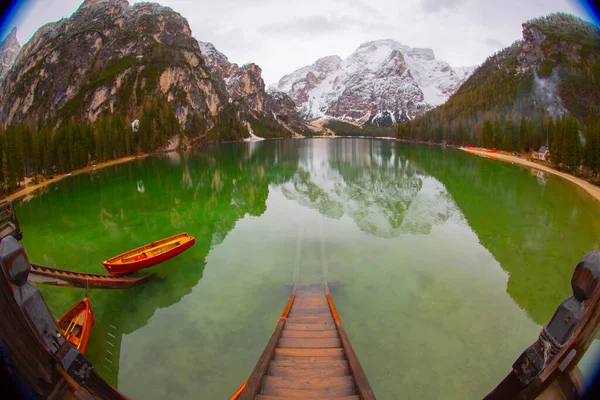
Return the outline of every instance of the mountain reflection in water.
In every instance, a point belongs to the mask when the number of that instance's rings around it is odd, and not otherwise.
[[[544,177],[544,186],[528,171],[447,149],[377,140],[345,139],[312,139],[233,144],[150,157],[64,179],[42,195],[16,207],[24,234],[24,242],[31,261],[81,271],[104,272],[99,260],[183,230],[196,237],[196,245],[179,256],[151,269],[161,278],[125,291],[90,291],[96,322],[87,355],[100,373],[131,398],[226,398],[249,374],[269,338],[297,269],[302,280],[324,279],[324,270],[340,285],[334,296],[347,331],[378,397],[392,399],[400,386],[408,398],[445,398],[444,394],[456,393],[458,398],[480,398],[502,378],[515,358],[534,338],[557,306],[570,293],[569,282],[574,263],[589,249],[598,248],[600,214],[597,203],[572,185],[554,177]],[[46,286],[40,289],[57,317],[85,294],[82,290]]]

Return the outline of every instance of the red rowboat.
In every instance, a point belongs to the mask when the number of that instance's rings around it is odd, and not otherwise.
[[[91,306],[87,297],[77,303],[62,316],[58,322],[58,324],[67,340],[71,342],[82,354],[85,354],[88,344],[92,328],[95,322]]]
[[[118,276],[128,274],[138,270],[150,267],[167,260],[177,255],[191,247],[195,242],[195,238],[184,232],[168,238],[157,241],[116,256],[102,263],[106,270],[113,276]]]

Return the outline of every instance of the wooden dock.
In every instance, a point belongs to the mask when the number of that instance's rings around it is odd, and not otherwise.
[[[269,342],[250,377],[234,395],[231,400],[243,399],[248,400],[306,399],[311,398],[345,400],[371,400],[375,397],[344,330],[326,285],[318,284],[296,287]]]
[[[18,240],[22,240],[22,232],[20,228],[18,220],[12,202],[8,201],[0,201],[0,240],[5,237],[9,236],[13,236]]]
[[[140,284],[154,277],[156,274],[150,274],[139,276],[125,276],[117,277],[105,274],[97,274],[82,272],[78,272],[49,267],[36,264],[31,264],[30,271],[28,278],[30,282],[69,287],[92,289],[126,289]]]

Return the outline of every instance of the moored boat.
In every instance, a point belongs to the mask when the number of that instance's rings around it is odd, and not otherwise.
[[[71,342],[82,354],[85,354],[89,341],[91,331],[95,321],[90,303],[87,297],[77,303],[72,307],[59,319],[58,324],[67,340]]]
[[[153,266],[169,259],[185,251],[195,243],[195,238],[184,232],[140,247],[129,251],[114,257],[102,263],[106,270],[112,275],[116,276],[128,274],[139,270]]]

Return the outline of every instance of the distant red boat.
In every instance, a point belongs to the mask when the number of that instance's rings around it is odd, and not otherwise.
[[[91,331],[95,321],[89,300],[87,297],[77,303],[62,316],[58,323],[59,326],[63,332],[65,338],[69,341],[83,354],[85,354],[89,341]]]
[[[108,273],[114,276],[118,276],[128,274],[138,270],[150,267],[165,261],[181,253],[191,247],[195,242],[195,238],[184,232],[162,240],[155,242],[146,245],[116,256],[102,263]]]

